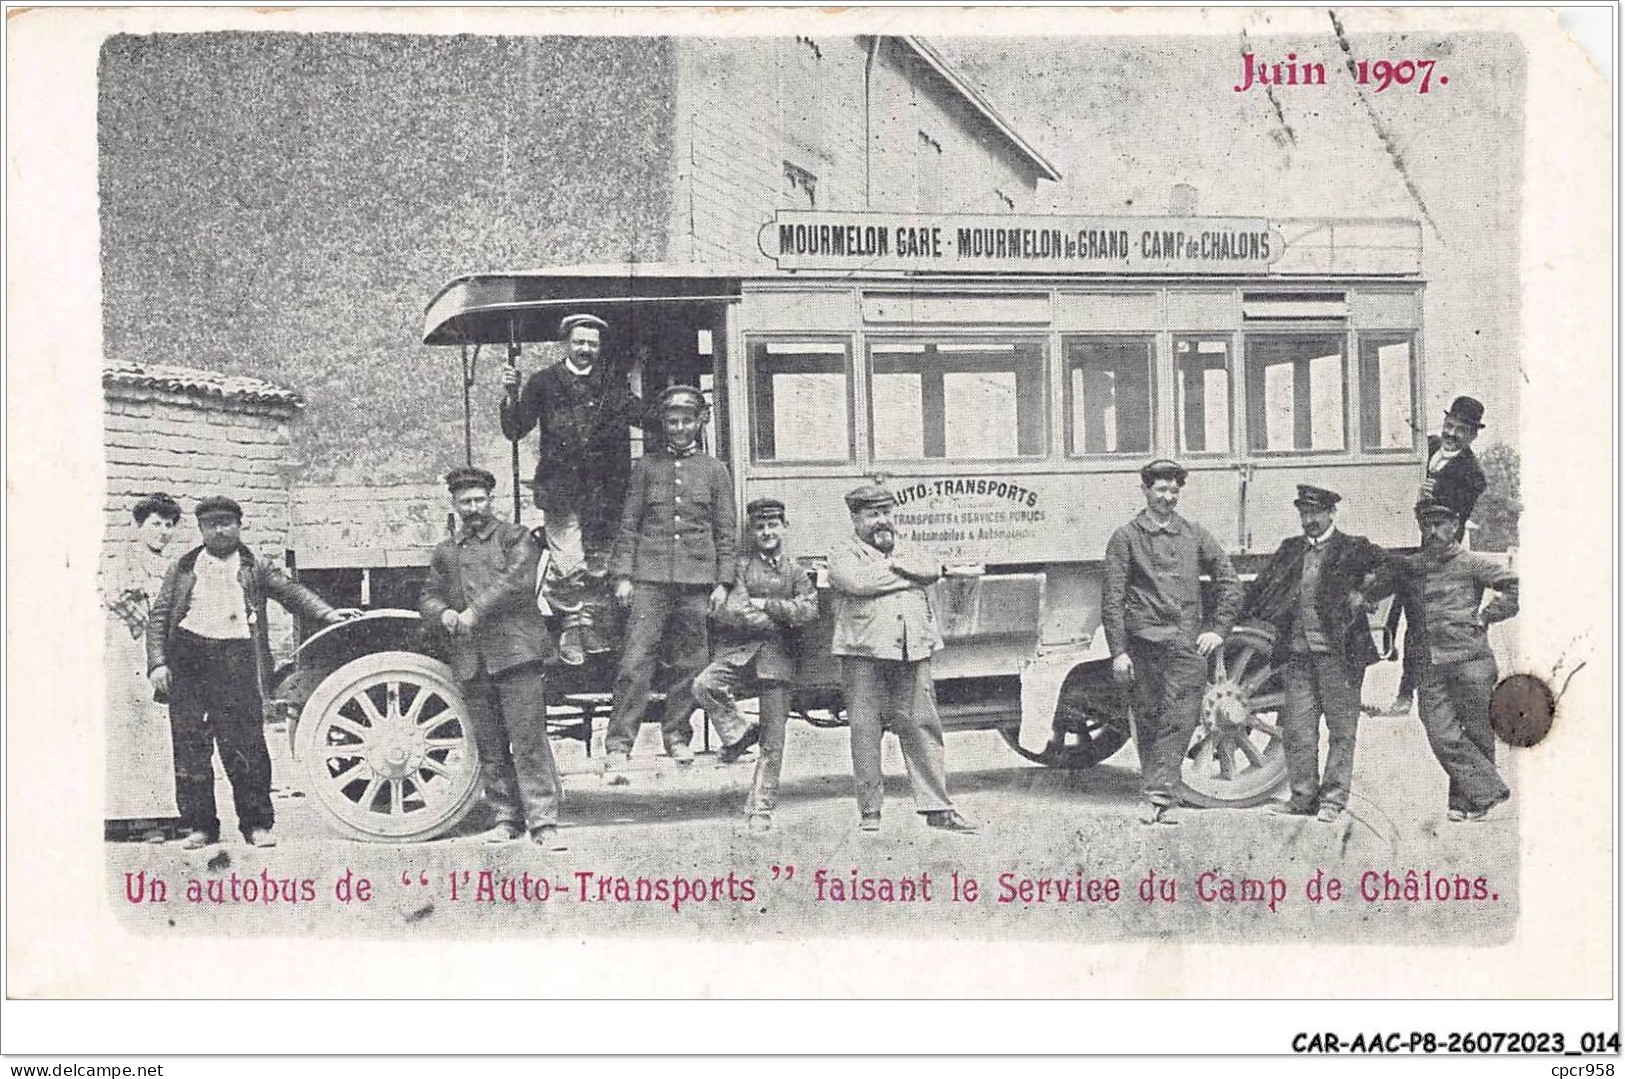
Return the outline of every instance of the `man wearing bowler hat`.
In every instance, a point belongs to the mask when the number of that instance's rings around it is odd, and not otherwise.
[[[710,664],[694,679],[693,696],[704,707],[723,742],[718,759],[731,764],[759,739],[762,747],[747,805],[747,826],[752,833],[768,832],[779,786],[791,688],[794,677],[793,633],[816,619],[819,610],[815,584],[806,569],[783,549],[787,522],[784,504],[775,498],[758,498],[748,503],[745,543],[750,550],[739,557],[735,577],[726,602],[714,615],[718,626],[717,650]],[[733,693],[752,672],[758,685],[759,725],[748,726],[737,709]]]
[[[1147,807],[1142,819],[1146,824],[1170,823],[1169,810],[1180,804],[1181,768],[1196,725],[1207,680],[1207,659],[1230,631],[1242,595],[1239,580],[1223,548],[1207,530],[1174,512],[1188,472],[1177,462],[1161,458],[1145,465],[1140,473],[1145,509],[1114,532],[1107,545],[1101,616],[1112,659],[1112,674],[1119,683],[1134,685],[1132,704]],[[1204,618],[1200,576],[1207,573],[1217,594],[1212,618]]]
[[[1438,503],[1451,509],[1457,520],[1456,543],[1460,543],[1465,535],[1467,523],[1486,486],[1486,478],[1471,446],[1483,426],[1484,405],[1473,397],[1457,396],[1446,411],[1439,436],[1429,436],[1427,469],[1418,493],[1418,500]],[[1416,621],[1407,613],[1405,639],[1402,645],[1402,677],[1395,701],[1382,713],[1388,715],[1407,715],[1422,672],[1420,658],[1414,655],[1410,640]],[[1391,637],[1398,634],[1402,607],[1396,603],[1390,611],[1387,627]]]
[[[458,534],[441,542],[432,556],[429,577],[421,593],[420,610],[426,623],[444,634],[448,657],[463,690],[480,758],[484,797],[496,820],[486,842],[505,844],[528,833],[534,842],[548,846],[556,840],[561,788],[548,738],[543,665],[553,652],[546,625],[534,600],[534,579],[541,552],[527,528],[494,517],[490,502],[495,479],[487,470],[466,466],[452,470],[445,479],[461,526]]]
[[[1303,533],[1285,540],[1246,593],[1242,619],[1262,621],[1275,629],[1274,665],[1282,672],[1284,695],[1281,723],[1291,793],[1289,799],[1270,807],[1280,813],[1317,816],[1332,823],[1348,808],[1362,686],[1366,668],[1379,658],[1371,639],[1366,603],[1389,592],[1393,575],[1384,551],[1363,537],[1344,533],[1334,526],[1340,494],[1326,488],[1300,483],[1295,501]],[[1320,720],[1324,714],[1329,740],[1324,776],[1319,769]]]
[[[1488,626],[1517,614],[1519,597],[1518,578],[1512,570],[1461,548],[1457,540],[1460,521],[1455,508],[1435,500],[1423,500],[1414,508],[1422,536],[1422,552],[1409,560],[1403,588],[1415,599],[1406,611],[1421,610],[1420,626],[1412,622],[1412,642],[1421,672],[1418,689],[1419,713],[1435,757],[1448,776],[1447,815],[1451,821],[1479,821],[1511,794],[1495,766],[1495,740],[1489,716],[1490,698],[1498,680],[1497,665],[1487,637]],[[1486,589],[1498,594],[1488,604],[1482,601]]]
[[[543,510],[551,563],[550,602],[564,616],[558,654],[565,664],[580,665],[586,653],[607,649],[600,631],[606,599],[607,561],[630,470],[629,429],[643,421],[643,404],[629,389],[625,375],[602,357],[602,338],[609,325],[592,314],[572,314],[561,320],[560,333],[569,350],[562,361],[532,374],[520,390],[520,370],[511,362],[504,367],[502,380],[506,392],[499,417],[504,436],[516,441],[536,427],[538,460],[533,485],[535,504]]]
[[[187,833],[180,845],[194,850],[219,841],[212,754],[216,745],[231,785],[239,829],[246,840],[256,847],[274,847],[270,757],[264,735],[264,697],[268,693],[273,667],[266,622],[268,598],[306,619],[333,624],[360,613],[351,609],[335,610],[310,590],[287,578],[274,564],[256,557],[241,541],[242,507],[230,497],[212,496],[198,501],[195,512],[202,542],[171,566],[148,615],[147,648],[149,679],[159,700],[168,695],[179,815]]]
[[[978,827],[955,810],[947,792],[944,735],[936,707],[931,656],[944,646],[926,589],[946,572],[930,554],[897,537],[891,515],[896,496],[878,483],[859,487],[845,496],[855,532],[832,549],[827,566],[835,597],[832,653],[840,658],[861,831],[880,831],[883,794],[881,752],[883,731],[889,726],[900,742],[916,809],[929,827],[960,834],[976,833]]]
[[[662,391],[660,411],[664,446],[640,458],[633,467],[610,563],[617,602],[630,609],[621,661],[613,689],[612,713],[605,739],[606,767],[613,785],[628,781],[623,772],[645,713],[658,659],[665,653],[669,675],[661,727],[666,753],[680,764],[692,763],[692,679],[708,662],[707,618],[724,604],[736,572],[737,517],[731,477],[724,463],[698,450],[698,437],[710,411],[700,390],[678,384]]]

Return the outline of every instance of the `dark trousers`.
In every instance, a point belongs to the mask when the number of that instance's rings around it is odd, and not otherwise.
[[[169,704],[175,772],[176,802],[183,828],[219,838],[212,753],[216,744],[232,790],[238,825],[243,836],[275,824],[271,796],[271,765],[264,733],[264,720],[252,640],[211,640],[177,628],[170,658],[171,683]]]
[[[1190,640],[1151,641],[1131,637],[1128,650],[1135,670],[1132,703],[1144,794],[1152,803],[1175,806],[1180,803],[1181,771],[1200,712],[1202,698],[1207,684],[1207,663]]]
[[[1396,697],[1409,699],[1415,694],[1422,675],[1420,668],[1425,661],[1425,654],[1418,630],[1413,627],[1411,619],[1399,601],[1391,605],[1386,625],[1390,638],[1397,642],[1401,660],[1401,677]],[[1399,631],[1403,615],[1404,631]]]
[[[547,734],[544,674],[539,666],[527,665],[493,676],[483,671],[462,686],[480,756],[483,793],[497,823],[523,824],[531,829],[558,823],[562,789]]]
[[[844,696],[848,717],[856,796],[861,814],[879,814],[883,801],[883,779],[881,767],[882,735],[887,725],[899,739],[917,812],[923,813],[951,809],[952,805],[947,793],[944,736],[937,710],[930,660],[910,661],[843,656],[841,660]]]
[[[1463,662],[1428,665],[1419,686],[1419,712],[1434,755],[1449,777],[1448,808],[1470,811],[1485,808],[1506,799],[1510,792],[1495,766],[1495,742],[1489,716],[1490,699],[1499,675],[1494,658],[1482,658]]]
[[[644,717],[658,659],[664,648],[667,667],[666,700],[661,720],[663,742],[668,751],[693,739],[690,718],[696,706],[691,690],[693,678],[706,665],[709,647],[707,625],[710,585],[675,585],[636,581],[619,670],[613,688],[613,707],[605,738],[606,752],[630,752]]]
[[[1282,732],[1292,803],[1303,810],[1319,806],[1347,809],[1352,780],[1360,705],[1360,681],[1351,682],[1343,657],[1328,653],[1292,653],[1282,670],[1283,690]],[[1324,714],[1328,736],[1328,748],[1324,774],[1319,767],[1320,721]]]

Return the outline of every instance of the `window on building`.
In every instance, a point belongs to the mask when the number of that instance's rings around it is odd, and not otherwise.
[[[1412,335],[1408,333],[1362,334],[1359,341],[1360,377],[1361,444],[1365,450],[1410,450],[1415,448],[1417,435],[1413,413],[1414,373]]]
[[[853,459],[848,343],[831,339],[772,340],[754,339],[749,342],[751,400],[753,405],[752,458],[757,461],[838,462]]]
[[[943,209],[941,188],[942,150],[941,143],[924,130],[918,132],[915,163],[916,169],[916,211],[921,212],[935,212]]]
[[[798,35],[793,41],[782,42],[780,61],[780,110],[783,133],[787,143],[820,158],[827,156],[824,115],[825,81],[821,48],[815,40]]]
[[[1345,448],[1345,370],[1344,335],[1336,334],[1270,335],[1248,335],[1246,342],[1247,415],[1251,449],[1258,452],[1336,452]]]
[[[871,399],[872,452],[875,460],[952,459],[1002,459],[1045,454],[1044,348],[1041,342],[943,341],[875,341],[869,348]]]
[[[789,161],[785,161],[783,165],[784,179],[781,208],[811,210],[817,208],[817,195],[818,177],[810,171]]]
[[[1149,338],[1075,337],[1065,341],[1068,430],[1068,453],[1075,456],[1101,454],[1147,454],[1152,446],[1152,342]]]
[[[1228,337],[1181,336],[1175,339],[1176,389],[1176,409],[1179,451],[1183,453],[1225,453],[1231,451],[1231,398],[1230,345]]]

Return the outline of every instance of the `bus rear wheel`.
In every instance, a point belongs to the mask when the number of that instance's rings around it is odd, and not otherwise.
[[[1286,780],[1284,745],[1279,724],[1283,700],[1281,677],[1272,660],[1274,636],[1261,628],[1245,626],[1236,628],[1212,660],[1213,669],[1201,706],[1200,719],[1182,765],[1183,800],[1207,808],[1253,806],[1269,800]]]

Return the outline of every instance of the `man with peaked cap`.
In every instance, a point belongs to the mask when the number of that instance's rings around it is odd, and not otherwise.
[[[563,318],[559,330],[569,349],[563,361],[532,374],[520,390],[520,372],[512,362],[503,369],[504,398],[499,415],[504,436],[516,441],[536,427],[538,460],[533,485],[535,504],[543,510],[554,581],[550,586],[550,601],[564,616],[558,652],[565,664],[580,665],[586,653],[606,650],[599,628],[605,602],[607,560],[630,469],[629,429],[643,422],[643,404],[629,389],[625,375],[602,357],[602,336],[609,326],[592,314],[574,314]]]
[[[553,653],[544,620],[534,601],[534,579],[541,552],[527,528],[494,517],[490,498],[496,480],[487,470],[467,467],[452,470],[445,479],[461,526],[457,535],[440,542],[432,557],[429,576],[421,594],[420,610],[426,624],[441,633],[452,668],[462,687],[480,757],[483,793],[496,821],[484,838],[491,843],[510,842],[528,833],[535,843],[549,847],[556,843],[561,787],[548,737],[543,666]]]
[[[1241,620],[1266,622],[1275,632],[1274,666],[1281,671],[1284,697],[1280,719],[1291,792],[1288,800],[1271,806],[1275,812],[1300,815],[1318,814],[1321,821],[1333,822],[1347,809],[1352,779],[1361,690],[1366,668],[1379,658],[1371,639],[1366,603],[1387,594],[1392,589],[1392,570],[1386,552],[1363,537],[1345,533],[1334,526],[1340,494],[1322,487],[1300,483],[1295,501],[1303,533],[1286,539],[1247,591]],[[1329,742],[1324,776],[1319,768],[1320,720],[1324,714]]]
[[[677,385],[662,391],[660,413],[664,445],[640,458],[633,467],[610,560],[616,601],[630,610],[605,743],[606,769],[613,784],[628,782],[623,772],[643,719],[658,660],[664,651],[669,675],[661,726],[666,753],[679,763],[692,763],[692,680],[709,661],[707,618],[724,604],[735,576],[738,526],[731,475],[722,461],[698,451],[698,437],[710,413],[702,393],[693,387]]]
[[[273,563],[256,557],[241,541],[242,508],[230,497],[212,495],[197,502],[195,512],[202,543],[171,565],[149,613],[146,638],[148,676],[157,699],[168,697],[175,771],[176,803],[186,835],[180,845],[194,850],[219,841],[212,753],[216,746],[231,785],[239,828],[246,841],[257,847],[274,847],[271,762],[264,734],[264,700],[269,692],[273,669],[267,626],[267,601],[273,599],[289,611],[310,620],[333,624],[360,613],[351,609],[335,610],[312,591],[287,578]]]
[[[1438,500],[1424,499],[1414,509],[1422,535],[1422,552],[1408,559],[1402,585],[1412,602],[1407,605],[1407,618],[1420,611],[1420,623],[1412,622],[1407,646],[1415,650],[1421,672],[1418,689],[1419,713],[1435,757],[1448,775],[1447,814],[1451,821],[1479,821],[1511,794],[1495,766],[1495,740],[1489,716],[1490,699],[1498,680],[1497,665],[1487,637],[1488,626],[1518,613],[1518,577],[1511,569],[1461,548],[1457,540],[1460,522],[1456,509]],[[1488,603],[1482,603],[1486,589],[1499,594]]]
[[[840,658],[861,831],[880,831],[883,796],[881,754],[883,730],[889,728],[899,739],[917,812],[923,815],[927,826],[958,834],[973,834],[979,829],[954,808],[947,792],[944,736],[936,705],[931,656],[944,646],[926,589],[945,574],[944,567],[927,552],[898,537],[891,516],[896,497],[880,484],[865,484],[844,496],[855,531],[831,550],[828,566],[829,580],[835,596],[832,653]]]
[[[1168,815],[1181,801],[1181,769],[1196,725],[1207,680],[1207,659],[1230,631],[1241,599],[1240,583],[1225,551],[1207,530],[1174,512],[1188,472],[1175,461],[1160,458],[1142,467],[1140,477],[1146,508],[1114,532],[1107,545],[1101,615],[1116,681],[1133,686],[1132,704],[1147,807],[1142,819],[1146,824],[1175,823]],[[1212,618],[1204,618],[1200,576],[1207,573],[1217,595]]]
[[[791,688],[795,672],[793,638],[795,631],[815,620],[819,610],[815,584],[807,570],[783,549],[787,523],[784,504],[775,498],[758,498],[747,504],[746,531],[732,586],[723,607],[714,614],[718,629],[716,652],[710,664],[695,678],[692,691],[717,730],[723,744],[718,756],[722,763],[732,763],[759,739],[761,751],[747,805],[747,826],[752,833],[769,831],[781,772]],[[748,726],[738,711],[733,693],[752,675],[758,686],[759,726]]]
[[[1439,503],[1450,508],[1457,518],[1456,543],[1463,541],[1468,521],[1487,484],[1485,475],[1471,447],[1483,426],[1484,405],[1473,397],[1457,396],[1445,413],[1440,434],[1428,438],[1428,461],[1425,476],[1418,493],[1419,500]],[[1411,631],[1408,623],[1402,649],[1402,676],[1396,699],[1382,714],[1389,715],[1407,715],[1421,672],[1420,659],[1413,657],[1409,639]],[[1396,604],[1390,611],[1387,627],[1391,637],[1398,635],[1401,610]]]

